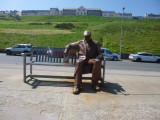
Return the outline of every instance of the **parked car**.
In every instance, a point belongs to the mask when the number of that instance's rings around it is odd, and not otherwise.
[[[155,62],[160,63],[160,57],[159,56],[155,56],[149,53],[143,52],[138,52],[135,54],[131,54],[130,53],[129,58],[131,61],[142,62],[140,61],[151,62]]]
[[[10,55],[15,54],[16,55],[17,54],[26,53],[30,53],[31,51],[32,45],[30,44],[18,44],[12,47],[7,48],[5,49],[6,55]]]
[[[102,54],[103,57],[107,60],[115,60],[113,61],[119,60],[120,56],[118,54],[114,53],[112,53],[112,51],[106,48],[101,48]]]

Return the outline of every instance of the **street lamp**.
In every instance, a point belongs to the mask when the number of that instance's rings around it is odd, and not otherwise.
[[[122,46],[123,48],[122,44],[122,40],[123,28],[123,23],[124,13],[125,7],[122,8],[123,11],[121,24],[121,29],[120,42],[120,59],[122,59]]]

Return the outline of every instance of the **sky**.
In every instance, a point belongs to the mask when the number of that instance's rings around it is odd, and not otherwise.
[[[0,11],[12,10],[16,10],[20,11],[25,10],[48,10],[51,8],[57,8],[61,9],[66,8],[80,8],[78,7],[83,6],[86,8],[99,8],[103,11],[114,11],[117,13],[123,13],[122,8],[125,7],[124,13],[132,13],[133,16],[144,16],[145,12],[146,13],[160,14],[160,0],[0,0]]]

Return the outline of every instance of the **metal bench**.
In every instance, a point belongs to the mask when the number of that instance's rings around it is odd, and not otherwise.
[[[74,76],[66,76],[44,75],[37,75],[33,74],[33,67],[31,66],[35,65],[50,66],[54,66],[61,67],[59,66],[73,67],[75,66],[77,58],[77,53],[73,51],[69,53],[69,63],[63,63],[63,59],[64,53],[63,55],[64,49],[65,48],[61,48],[45,47],[32,47],[30,58],[31,59],[27,60],[27,53],[23,53],[23,77],[24,83],[27,83],[27,78],[31,78],[30,79],[41,77],[42,78],[55,78],[70,79],[74,79]],[[101,66],[103,71],[101,76],[101,84],[105,83],[104,82],[105,74],[105,60],[102,61],[102,66]],[[82,79],[91,79],[91,77],[82,77]],[[27,66],[29,66],[29,74],[27,74]]]

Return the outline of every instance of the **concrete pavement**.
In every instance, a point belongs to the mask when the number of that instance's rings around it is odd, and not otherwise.
[[[160,84],[160,76],[159,72],[143,71],[111,70],[107,70],[106,73],[105,85],[100,92],[94,92],[91,87],[90,81],[83,81],[83,88],[82,92],[78,95],[73,95],[72,92],[73,84],[73,80],[61,79],[46,79],[42,78],[35,81],[30,81],[30,84],[23,83],[22,64],[13,64],[11,63],[7,64],[0,64],[0,120],[61,120],[160,120],[160,92],[159,88]],[[72,75],[74,68],[56,67],[43,67],[35,67],[35,73],[42,74],[53,75],[51,74],[64,75]]]

